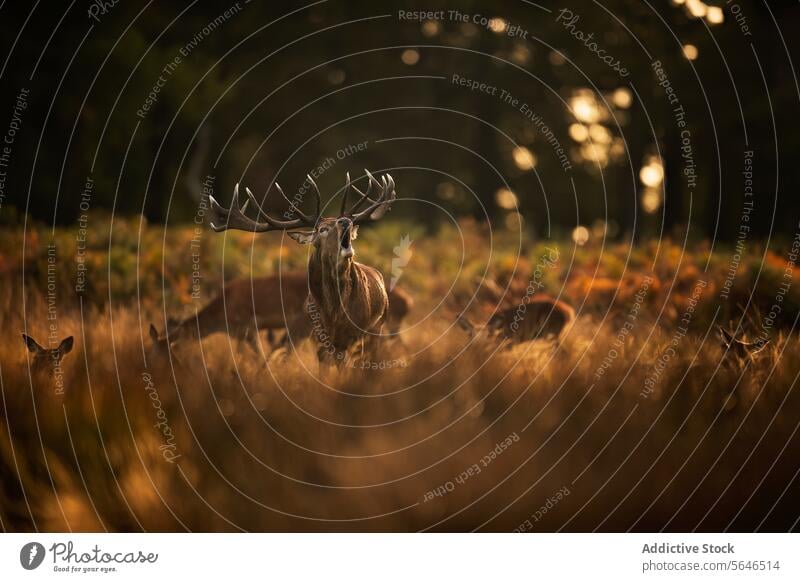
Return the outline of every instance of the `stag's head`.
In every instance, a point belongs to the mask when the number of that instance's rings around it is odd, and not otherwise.
[[[354,255],[353,241],[357,238],[358,226],[353,223],[352,219],[345,216],[337,218],[321,218],[313,231],[288,232],[291,238],[301,244],[313,244],[321,257],[337,263],[344,263],[352,259]]]
[[[286,219],[279,219],[271,216],[263,209],[249,189],[245,188],[247,199],[240,207],[238,183],[229,209],[222,208],[212,196],[210,200],[215,219],[211,224],[212,229],[218,232],[235,229],[251,232],[288,231],[289,236],[298,243],[314,245],[321,259],[336,264],[347,264],[354,255],[353,242],[356,238],[359,224],[380,219],[390,208],[396,197],[394,179],[388,174],[382,176],[380,183],[370,172],[365,170],[368,183],[365,193],[352,183],[348,172],[340,209],[338,217],[321,217],[321,197],[318,187],[311,176],[306,176],[315,197],[315,213],[307,214],[299,208],[296,201],[290,200],[276,182],[276,189],[290,206]],[[258,215],[254,221],[245,214],[249,204],[253,205]],[[354,203],[348,207],[348,201],[352,191],[357,197]]]

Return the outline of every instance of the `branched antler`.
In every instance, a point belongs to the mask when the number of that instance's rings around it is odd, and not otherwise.
[[[211,208],[214,218],[211,223],[211,227],[214,231],[239,230],[257,233],[280,230],[289,230],[307,226],[315,227],[321,215],[321,196],[318,186],[309,174],[306,179],[313,189],[315,200],[315,210],[313,215],[307,214],[298,207],[295,201],[289,199],[279,185],[275,182],[275,187],[290,207],[289,215],[297,216],[292,219],[280,219],[270,216],[258,202],[248,187],[244,189],[248,198],[240,205],[238,183],[235,188],[230,208],[223,208],[214,197],[210,197]],[[367,220],[378,220],[387,212],[396,198],[394,179],[388,174],[382,176],[379,183],[370,172],[365,170],[369,181],[367,191],[363,192],[351,183],[349,172],[346,177],[346,185],[339,215],[350,218],[355,225]],[[351,188],[360,197],[348,211],[347,202]],[[250,203],[258,213],[256,221],[245,214]],[[373,185],[381,191],[376,198],[372,197]],[[366,209],[359,211],[364,204],[368,204]],[[266,222],[259,222],[262,216]]]
[[[300,210],[293,202],[288,199],[278,184],[274,184],[282,196],[290,205],[292,213],[298,215],[297,219],[281,220],[270,216],[259,204],[249,188],[244,188],[248,198],[240,207],[239,198],[239,184],[236,184],[230,208],[225,210],[211,195],[210,200],[212,212],[216,218],[211,223],[211,228],[217,232],[229,230],[239,230],[257,233],[280,230],[288,230],[308,226],[314,226],[319,218],[320,214],[321,198],[319,190],[310,175],[308,178],[314,188],[316,203],[316,210],[313,216],[307,214]],[[266,222],[251,219],[245,214],[248,206],[251,201],[258,213],[258,218],[263,216]]]
[[[341,215],[350,217],[355,225],[368,219],[373,220],[378,220],[390,209],[391,205],[396,199],[395,184],[390,174],[383,175],[380,184],[369,171],[365,170],[368,180],[367,192],[363,192],[350,182],[349,172],[347,176],[347,181],[341,209]],[[347,197],[351,188],[359,195],[359,200],[346,212]],[[380,191],[376,200],[371,197],[374,184]],[[367,202],[371,203],[365,210],[358,212],[359,208]]]

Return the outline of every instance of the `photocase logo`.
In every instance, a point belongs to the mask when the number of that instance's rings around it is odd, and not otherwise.
[[[37,542],[30,542],[23,546],[20,552],[20,562],[23,568],[27,570],[33,570],[40,566],[45,557],[45,549],[43,545]]]
[[[403,235],[398,246],[394,247],[394,257],[391,264],[391,272],[390,291],[394,289],[402,274],[404,269],[411,259],[413,252],[411,248],[412,242],[409,235]]]

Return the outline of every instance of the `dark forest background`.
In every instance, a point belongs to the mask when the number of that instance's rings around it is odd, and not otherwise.
[[[14,141],[0,223],[19,223],[24,212],[44,223],[69,224],[79,219],[81,198],[88,177],[92,179],[91,210],[144,216],[150,221],[185,223],[195,218],[205,177],[212,176],[215,195],[227,204],[234,182],[241,181],[262,195],[276,178],[291,197],[308,172],[346,146],[367,141],[367,148],[338,162],[318,180],[324,194],[342,188],[345,171],[393,171],[401,197],[432,201],[397,204],[392,216],[434,225],[451,213],[502,222],[511,208],[497,191],[507,186],[516,194],[525,227],[544,233],[570,230],[577,224],[608,223],[611,236],[686,236],[734,240],[737,234],[744,197],[744,150],[753,150],[755,201],[751,233],[764,238],[794,231],[800,213],[798,148],[798,87],[788,55],[797,56],[800,3],[736,0],[752,36],[746,36],[727,2],[705,2],[724,9],[725,23],[713,24],[668,1],[627,0],[551,2],[406,2],[328,1],[304,5],[298,2],[119,2],[115,4],[6,1],[0,26],[3,56],[0,134],[8,126],[19,89],[31,90],[21,128]],[[574,170],[566,172],[543,136],[518,110],[498,98],[452,84],[453,73],[505,89],[538,112],[567,151]],[[690,191],[682,174],[681,141],[672,112],[650,64],[659,59],[686,112],[697,170],[697,186]],[[426,23],[398,19],[398,10],[453,10],[497,18],[528,32],[527,39],[477,24],[444,20]],[[565,6],[581,16],[576,28],[594,33],[602,46],[625,63],[631,74],[625,80],[598,59],[554,17]],[[599,160],[570,131],[577,119],[567,106],[583,97],[600,106],[592,137],[606,142]],[[643,208],[641,168],[656,153],[664,166],[663,203]],[[165,67],[200,34],[200,40],[170,75],[144,119],[137,115]],[[232,14],[207,35],[201,31],[232,6]],[[697,59],[686,58],[684,45],[696,47]]]

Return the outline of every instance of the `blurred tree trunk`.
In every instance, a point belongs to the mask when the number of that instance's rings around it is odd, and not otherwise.
[[[685,199],[683,169],[681,154],[681,141],[678,128],[668,121],[665,125],[664,170],[665,174],[664,193],[664,233],[669,234],[677,233],[677,226],[683,223],[685,219]]]
[[[484,157],[486,161],[475,159],[475,166],[477,170],[475,181],[475,194],[477,198],[476,204],[473,209],[473,216],[478,220],[482,221],[486,219],[493,220],[497,215],[494,194],[498,187],[498,179],[489,163],[502,170],[499,163],[501,158],[497,143],[497,134],[494,128],[498,126],[499,122],[497,118],[499,111],[498,103],[494,102],[494,98],[487,95],[479,95],[476,115],[479,119],[476,143],[473,146],[473,150],[478,154]],[[490,75],[490,58],[480,58],[476,71],[477,79],[488,79]]]
[[[637,210],[641,204],[640,197],[640,191],[639,174],[646,150],[646,144],[641,131],[630,131],[626,136],[627,145],[631,167],[623,169],[631,172],[623,171],[623,187],[621,191],[623,212],[619,218],[620,222],[620,231],[623,237],[628,238],[633,242],[641,238],[642,225],[637,219]],[[631,128],[642,127],[646,122],[640,106],[631,111]]]

